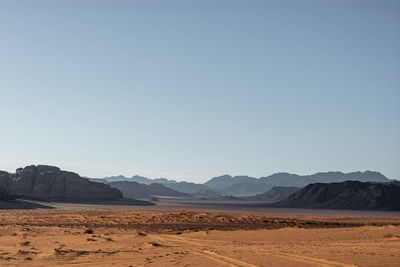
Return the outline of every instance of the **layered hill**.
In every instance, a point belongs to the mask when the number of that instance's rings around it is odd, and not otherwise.
[[[149,185],[143,184],[137,182],[127,181],[117,181],[109,183],[110,187],[116,188],[122,192],[123,196],[129,198],[146,199],[150,199],[154,196],[162,196],[185,197],[189,197],[190,195],[185,193],[179,192],[175,190],[169,188],[161,184],[154,183]]]
[[[295,187],[276,186],[264,193],[255,195],[255,196],[244,198],[247,200],[264,201],[273,202],[277,202],[285,199],[297,191],[301,189],[297,187]]]
[[[236,184],[257,184],[259,183],[259,179],[253,177],[245,176],[237,176],[224,175],[216,177],[215,177],[211,179],[205,183],[203,183],[211,188],[218,190],[223,190]]]
[[[87,178],[92,181],[105,183],[118,182],[124,181],[131,182],[137,182],[137,183],[149,185],[153,183],[165,184],[174,183],[178,183],[174,180],[169,180],[165,178],[159,178],[151,179],[146,177],[135,175],[129,178],[122,175],[117,175],[119,176],[114,176],[99,178]]]
[[[261,194],[271,189],[272,188],[270,184],[255,183],[245,182],[247,183],[243,183],[233,184],[224,188],[222,188],[218,189],[221,194],[223,195],[236,196],[238,197],[253,196],[256,194]]]
[[[166,186],[172,189],[189,194],[193,196],[199,197],[212,198],[217,197],[221,195],[221,193],[207,186],[202,184],[198,184],[187,182],[179,182],[175,183],[169,183],[163,184]]]
[[[366,210],[379,210],[400,211],[400,184],[396,182],[388,183],[377,183],[353,181],[344,181],[346,182],[334,183],[319,183],[311,184],[294,193],[287,198],[275,204],[274,206],[279,207],[304,208],[335,209]]]
[[[220,192],[205,185],[188,182],[182,181],[184,182],[178,182],[174,180],[169,180],[165,178],[161,178],[151,179],[141,176],[135,175],[130,178],[120,175],[119,176],[115,176],[100,178],[87,178],[91,181],[104,183],[109,184],[115,182],[134,182],[146,185],[150,185],[155,183],[157,184],[161,184],[173,190],[192,195],[192,196],[209,198],[221,196]]]
[[[136,182],[148,185],[155,183],[161,184],[167,187],[177,191],[199,197],[212,198],[216,198],[223,196],[248,197],[264,193],[270,190],[274,187],[296,187],[301,188],[309,184],[316,183],[323,183],[342,182],[348,180],[367,182],[390,182],[390,180],[380,173],[373,171],[361,171],[348,173],[338,172],[322,172],[309,175],[301,175],[286,173],[276,173],[269,176],[258,178],[247,176],[234,176],[226,175],[215,177],[211,179],[203,184],[188,182],[179,182],[163,178],[152,179],[136,175],[129,178],[121,175],[118,176],[106,177],[99,179],[95,178],[89,179],[92,181],[107,183],[119,181]]]
[[[42,165],[35,166],[33,165],[17,169],[15,173],[0,172],[0,187],[4,189],[8,193],[20,195],[27,198],[37,199],[51,201],[99,201],[118,200],[122,199],[122,193],[118,190],[102,183],[92,182],[79,176],[78,174],[71,172],[61,170],[57,167]]]

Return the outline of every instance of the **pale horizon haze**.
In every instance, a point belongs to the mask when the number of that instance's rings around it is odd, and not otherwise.
[[[115,175],[157,177],[203,183],[210,178],[224,174],[260,177],[279,172],[302,174],[330,171],[378,171],[389,178],[400,179],[400,1],[312,0],[297,1],[223,0],[176,0],[172,1],[150,0],[57,0],[6,0],[0,2],[0,170],[14,172],[16,168],[34,164],[54,165],[87,177],[102,177]]]

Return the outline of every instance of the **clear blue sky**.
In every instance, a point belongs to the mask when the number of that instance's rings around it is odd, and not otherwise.
[[[345,171],[376,170],[391,178],[400,178],[400,1],[330,1],[326,0],[302,1],[205,0],[159,1],[80,0],[36,1],[0,1],[0,169],[8,171],[30,164],[50,164],[88,176],[97,177],[121,174],[129,176],[136,174],[152,177],[163,177],[200,182],[221,174],[262,176],[281,171],[303,174],[333,170]]]

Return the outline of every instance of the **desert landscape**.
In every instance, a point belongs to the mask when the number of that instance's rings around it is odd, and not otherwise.
[[[0,0],[0,266],[102,266],[263,267],[400,267],[400,1],[388,0],[105,0]]]
[[[15,173],[0,171],[0,266],[7,266],[187,266],[397,266],[400,261],[400,239],[399,182],[387,180],[376,173],[362,172],[343,175],[356,180],[336,181],[344,174],[332,172],[312,175],[304,178],[309,184],[302,188],[279,185],[262,194],[251,196],[213,195],[207,198],[175,190],[153,180],[141,183],[126,178],[115,188],[97,179],[89,179],[54,166],[40,165],[32,165],[18,168]],[[223,185],[229,184],[236,185],[249,177],[224,177],[210,179],[216,184]],[[204,189],[206,185],[170,182],[176,184]],[[326,183],[312,183],[314,178],[323,176]],[[291,175],[289,181],[298,182],[299,177]],[[263,179],[249,178],[256,183]],[[267,182],[274,178],[268,177]]]
[[[140,266],[397,266],[400,261],[400,214],[387,212],[386,217],[328,215],[324,213],[286,216],[247,212],[236,211],[219,207],[211,210],[207,207],[163,203],[152,207],[123,206],[105,207],[104,205],[49,203],[55,209],[19,210],[10,210],[2,211],[0,217],[0,266],[7,266]],[[178,210],[186,207],[193,210]]]

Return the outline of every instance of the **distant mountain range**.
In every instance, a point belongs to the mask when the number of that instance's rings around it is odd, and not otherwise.
[[[165,184],[172,183],[178,183],[174,180],[169,180],[165,178],[158,178],[152,179],[141,176],[136,175],[129,178],[126,177],[122,175],[118,175],[120,176],[113,176],[101,178],[89,178],[89,180],[92,180],[98,182],[108,183],[112,182],[131,181],[148,185],[155,183]]]
[[[228,175],[221,176],[213,178],[204,184],[220,192],[225,195],[243,196],[263,193],[275,186],[296,187],[303,187],[309,184],[316,183],[324,183],[341,182],[349,180],[365,182],[389,182],[390,180],[379,172],[368,171],[362,172],[357,172],[346,173],[340,172],[325,172],[308,175],[301,175],[286,173],[278,173],[265,177],[257,178],[245,176],[237,176],[233,177]]]
[[[233,176],[226,175],[213,178],[203,184],[176,181],[163,178],[154,179],[138,176],[129,178],[122,176],[107,177],[99,179],[84,178],[75,173],[61,170],[57,167],[42,165],[36,166],[32,165],[17,169],[15,173],[11,173],[0,171],[0,206],[11,199],[19,197],[49,201],[81,201],[85,202],[112,201],[121,201],[125,198],[134,198],[151,199],[155,196],[178,197],[184,199],[198,197],[212,199],[226,202],[231,200],[240,201],[249,201],[276,202],[271,206],[278,207],[313,208],[374,210],[400,210],[400,181],[394,181],[390,180],[380,173],[371,171],[346,173],[338,172],[328,172],[309,175],[300,175],[285,173],[278,173],[265,177],[257,178],[246,176]],[[152,205],[152,202],[124,199],[135,205]]]
[[[400,211],[400,182],[382,183],[377,183],[353,181],[344,181],[346,182],[334,183],[317,183],[308,185],[302,189],[292,194],[284,200],[273,204],[276,207],[305,208],[336,209],[365,210],[377,210]]]
[[[138,199],[151,199],[152,197],[161,196],[187,197],[190,197],[191,195],[174,190],[163,185],[158,183],[153,183],[148,185],[146,184],[141,184],[137,182],[127,181],[117,181],[108,183],[108,185],[121,191],[124,197]]]
[[[144,177],[135,175],[130,178],[120,175],[121,176],[116,176],[100,178],[89,178],[90,181],[99,182],[109,184],[115,182],[123,182],[121,181],[129,182],[133,182],[142,184],[146,185],[150,185],[155,183],[160,184],[168,188],[197,197],[217,197],[221,195],[221,193],[205,185],[201,184],[197,184],[189,182],[178,182],[173,180],[169,180],[164,178],[151,179]],[[160,192],[155,195],[162,195]],[[174,195],[163,195],[166,196],[176,196]]]
[[[135,176],[128,178],[121,175],[119,176],[107,177],[99,179],[89,179],[92,181],[107,183],[118,181],[131,181],[149,185],[153,183],[157,183],[180,192],[190,194],[194,196],[205,197],[209,198],[218,197],[222,195],[242,196],[252,196],[264,193],[277,186],[301,188],[309,184],[316,183],[325,183],[342,182],[347,180],[365,182],[390,182],[390,180],[379,172],[370,171],[358,172],[349,173],[337,172],[323,172],[310,175],[301,175],[286,173],[277,173],[269,176],[258,178],[246,176],[234,176],[226,175],[215,177],[203,184],[199,184],[187,182],[178,182],[174,180],[169,180],[164,178],[152,179],[140,176]]]

